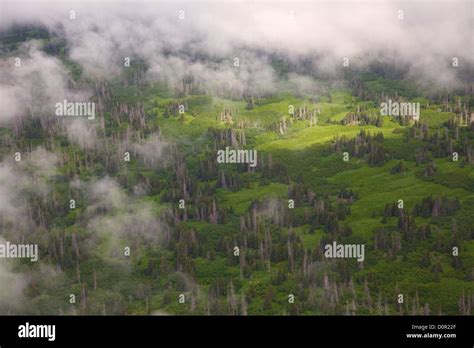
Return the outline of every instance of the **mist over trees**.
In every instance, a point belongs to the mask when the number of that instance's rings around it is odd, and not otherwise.
[[[50,3],[24,8],[9,2],[1,5],[0,47],[0,241],[39,245],[39,262],[0,259],[0,314],[117,314],[292,315],[388,315],[471,314],[474,297],[472,241],[474,234],[472,177],[474,130],[472,79],[473,61],[469,55],[468,4],[407,5],[402,23],[396,6],[386,1],[373,13],[364,6],[301,4],[291,17],[291,5],[266,6],[258,3],[251,10],[239,4],[210,8],[186,4],[179,10],[170,4],[148,4],[141,7],[76,4],[73,19],[69,5]],[[57,117],[54,106],[64,100],[94,104],[95,117]],[[332,259],[325,256],[325,247],[334,243],[365,246],[366,257],[362,262],[349,258]],[[243,163],[218,163],[217,151],[227,148],[257,151],[256,167]],[[396,103],[412,102],[420,104],[421,119],[380,113],[380,104],[389,101]],[[448,12],[458,20],[450,22],[439,14]]]

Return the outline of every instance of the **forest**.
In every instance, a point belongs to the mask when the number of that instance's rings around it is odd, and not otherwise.
[[[95,61],[73,45],[85,44],[67,24],[54,27],[36,23],[19,23],[0,30],[0,243],[32,244],[38,247],[38,260],[0,257],[0,314],[107,315],[472,315],[474,303],[474,125],[473,64],[456,69],[457,86],[421,82],[409,75],[404,65],[375,59],[363,66],[344,66],[342,59],[333,76],[314,68],[311,60],[242,46],[241,60],[259,57],[247,72],[232,60],[194,50],[193,40],[174,50],[174,40],[160,46],[160,57],[149,58],[139,54]],[[65,102],[94,103],[94,116],[54,111]],[[419,113],[383,113],[383,103],[419,105]],[[101,36],[112,43],[105,50],[118,46],[96,22],[85,38]],[[352,256],[336,255],[336,246],[345,246]],[[274,79],[271,89],[263,79],[269,69]],[[103,77],[103,65],[114,71]],[[228,158],[231,150],[238,158]],[[224,63],[230,70],[219,70]]]

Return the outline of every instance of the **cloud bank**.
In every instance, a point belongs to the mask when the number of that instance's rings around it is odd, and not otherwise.
[[[276,57],[283,59],[296,70],[289,78],[302,81],[297,70],[304,66],[304,74],[311,73],[317,76],[336,72],[342,68],[344,59],[348,59],[351,66],[362,67],[372,60],[407,66],[409,76],[417,79],[430,80],[444,86],[452,86],[459,82],[451,60],[458,57],[460,68],[472,65],[472,4],[468,1],[432,2],[400,2],[388,1],[366,2],[302,2],[240,1],[223,3],[207,2],[179,2],[175,4],[168,2],[113,2],[85,3],[49,1],[36,3],[7,1],[4,5],[4,17],[0,29],[5,29],[15,24],[41,24],[67,40],[70,58],[83,66],[87,77],[105,79],[120,75],[125,57],[130,57],[132,64],[140,59],[149,66],[147,79],[162,79],[178,84],[185,76],[192,75],[208,89],[227,89],[241,92],[249,88],[258,91],[275,91],[278,76],[270,61]],[[11,98],[12,91],[3,91],[4,95]]]

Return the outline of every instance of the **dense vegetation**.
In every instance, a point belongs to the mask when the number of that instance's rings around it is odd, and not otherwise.
[[[1,234],[7,240],[39,243],[40,263],[15,262],[15,271],[32,274],[24,293],[27,306],[17,311],[5,304],[1,311],[40,314],[227,314],[231,315],[330,314],[470,314],[474,296],[474,124],[470,118],[473,99],[469,93],[427,93],[392,72],[353,73],[347,76],[347,88],[335,88],[323,80],[324,92],[317,96],[298,95],[286,90],[268,96],[249,93],[241,97],[207,94],[190,78],[182,82],[182,88],[145,80],[147,65],[135,60],[118,80],[91,81],[82,76],[81,67],[67,58],[67,45],[42,30],[29,28],[4,34],[2,55],[11,56],[19,42],[32,38],[40,39],[45,53],[58,57],[70,71],[71,82],[91,89],[98,113],[94,125],[98,143],[87,148],[71,141],[53,115],[28,115],[0,128],[1,160],[11,162],[16,151],[26,159],[37,155],[38,148],[56,154],[58,160],[52,176],[30,170],[31,177],[44,180],[49,190],[41,196],[33,190],[22,192],[33,225],[23,230],[7,216],[2,216]],[[379,103],[387,99],[421,103],[421,118],[416,122],[380,114]],[[258,164],[254,169],[244,164],[218,164],[215,151],[227,147],[258,150]],[[323,246],[332,242],[365,244],[366,255],[363,263],[352,259],[326,259]],[[43,274],[45,264],[55,270],[54,276]],[[77,302],[70,304],[70,294],[75,294]],[[130,152],[130,161],[124,160],[124,152]],[[398,303],[399,293],[404,295],[404,303]],[[70,199],[75,199],[75,209],[70,207]]]

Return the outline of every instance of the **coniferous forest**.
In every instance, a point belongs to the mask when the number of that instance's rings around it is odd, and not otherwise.
[[[208,5],[160,3],[139,5],[22,4],[0,3],[0,293],[0,314],[91,315],[468,315],[474,314],[474,154],[473,33],[468,3],[387,4],[369,9],[364,4],[220,4]],[[21,256],[21,246],[37,246],[37,259]]]

